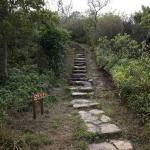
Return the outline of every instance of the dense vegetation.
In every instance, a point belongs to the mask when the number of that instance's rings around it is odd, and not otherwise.
[[[126,34],[122,35],[119,34],[109,41],[106,37],[104,37],[99,39],[99,43],[95,50],[99,67],[102,68],[102,67],[106,70],[111,74],[116,85],[118,89],[118,93],[120,98],[122,99],[123,103],[126,103],[133,111],[142,123],[146,123],[149,119],[150,109],[149,105],[150,103],[149,95],[150,91],[149,89],[150,83],[150,78],[149,73],[150,69],[149,66],[149,62],[150,62],[148,57],[146,57],[146,53],[141,49],[138,47],[140,47],[137,43],[137,42],[131,39],[129,35]]]

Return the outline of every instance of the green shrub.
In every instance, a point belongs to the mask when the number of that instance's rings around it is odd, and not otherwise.
[[[116,85],[118,89],[118,93],[123,102],[127,104],[132,110],[142,123],[146,123],[149,120],[150,116],[150,68],[149,64],[150,62],[149,57],[143,57],[142,52],[144,50],[140,49],[139,50],[139,46],[136,41],[132,40],[129,35],[125,34],[122,37],[120,34],[116,36],[110,41],[106,38],[108,37],[103,37],[99,39],[99,45],[95,48],[95,52],[97,57],[97,61],[99,65],[99,67],[102,67],[107,70],[111,74]]]
[[[0,100],[0,104],[2,109],[7,110],[14,106],[15,109],[19,111],[22,110],[28,110],[31,106],[31,94],[40,92],[41,90],[46,91],[46,90],[50,83],[53,79],[54,78],[53,71],[51,71],[51,70],[39,75],[37,65],[24,65],[21,69],[13,68],[9,70],[10,74],[8,79],[7,79],[3,85],[0,85],[0,96],[1,94]]]
[[[56,28],[47,29],[42,27],[39,33],[40,34],[39,39],[39,43],[47,56],[48,56],[49,67],[53,69],[56,75],[59,76],[59,72],[61,68],[62,61],[65,53],[65,49],[67,41],[69,37],[69,33],[65,30]]]

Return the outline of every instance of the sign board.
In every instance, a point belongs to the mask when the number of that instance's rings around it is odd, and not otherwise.
[[[33,112],[33,118],[36,119],[36,106],[35,102],[39,100],[41,105],[41,116],[43,113],[43,99],[45,98],[46,94],[45,92],[39,92],[41,93],[33,94],[32,94],[31,98],[32,98]]]
[[[33,94],[32,96],[32,100],[35,101],[40,100],[44,98],[45,98],[46,94],[45,92],[39,92],[41,93]]]

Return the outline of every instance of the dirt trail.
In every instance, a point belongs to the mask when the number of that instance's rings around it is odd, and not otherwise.
[[[49,93],[53,102],[48,106],[44,106],[44,112],[43,116],[40,116],[40,111],[38,107],[37,119],[35,121],[32,117],[32,110],[29,112],[16,117],[16,116],[10,120],[12,127],[16,130],[20,130],[26,133],[30,132],[30,133],[34,134],[35,140],[40,142],[38,143],[30,143],[33,150],[81,150],[85,148],[79,148],[80,141],[74,141],[74,133],[79,123],[75,118],[78,116],[78,110],[68,107],[72,99],[71,93],[67,90],[69,86],[68,85],[68,80],[74,64],[75,52],[74,54],[75,49],[82,49],[78,44],[69,43],[68,45],[66,57],[62,69],[61,77],[59,79],[55,80],[52,87],[48,89],[48,93]],[[125,106],[121,105],[119,98],[115,97],[116,90],[111,78],[109,74],[103,70],[99,70],[99,69],[96,63],[96,59],[93,51],[90,51],[88,45],[82,45],[84,48],[86,59],[87,61],[88,75],[93,81],[93,88],[95,93],[93,99],[100,103],[102,108],[108,116],[110,116],[113,122],[122,129],[123,135],[122,133],[122,138],[126,139],[131,141],[135,149],[136,150],[150,150],[149,146],[148,148],[149,141],[144,139],[143,136],[145,133],[144,127],[138,125],[138,123],[136,119],[130,110]],[[46,137],[50,140],[46,145],[46,141],[41,142],[41,137]]]

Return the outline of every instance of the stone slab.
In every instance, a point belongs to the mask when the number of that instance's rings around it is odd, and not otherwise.
[[[86,66],[74,66],[73,68],[76,70],[77,69],[86,69]]]
[[[100,132],[104,134],[113,134],[122,132],[121,129],[120,129],[114,124],[108,123],[103,124],[99,125],[100,129]]]
[[[98,144],[90,144],[89,147],[90,150],[117,150],[112,144],[105,142]]]
[[[88,94],[89,93],[83,92],[72,92],[72,96],[84,96]]]
[[[90,100],[82,99],[74,99],[74,101],[73,99],[71,103],[74,104],[84,104],[92,102]]]
[[[87,61],[81,60],[74,60],[74,64],[77,65],[75,64],[83,63],[85,66],[86,62]]]
[[[84,121],[84,122],[88,123],[86,122],[92,122],[98,120],[98,118],[94,116],[93,116],[88,112],[87,112],[83,111],[85,112],[80,112],[78,113],[82,116],[81,117]]]
[[[95,125],[91,124],[86,124],[87,128],[88,131],[94,133],[100,132],[99,131],[99,130]]]
[[[79,61],[77,60],[81,61],[85,61],[87,59],[83,58],[78,58],[80,57],[74,59],[76,62],[76,60]]]
[[[110,143],[111,143],[119,150],[133,150],[133,146],[132,145],[129,141],[121,140],[111,140]]]
[[[87,70],[74,70],[71,72],[76,73],[87,73]]]
[[[104,111],[96,109],[93,109],[89,111],[91,114],[96,115],[100,115],[104,114]]]
[[[90,106],[87,104],[75,104],[74,103],[73,108],[77,109],[84,108],[88,108]]]
[[[92,122],[92,124],[97,125],[102,124],[102,121],[98,120],[96,120]]]
[[[88,81],[88,78],[69,78],[70,81]]]
[[[86,63],[82,63],[84,62],[80,63],[82,62],[76,62],[75,65],[78,66],[85,66]]]
[[[79,88],[79,91],[84,92],[92,92],[93,88],[92,90],[92,87],[83,87]]]
[[[110,117],[106,116],[107,115],[102,115],[101,117],[101,121],[105,123],[110,122],[111,121]]]
[[[81,73],[79,74],[71,74],[71,77],[74,78],[81,78],[86,77],[86,73]]]
[[[88,81],[71,81],[70,85],[71,84],[72,85],[83,86],[87,87],[91,87],[91,83]]]
[[[81,104],[74,104],[73,107],[77,109],[84,108],[88,108],[93,107],[99,105],[99,103],[83,103]]]

